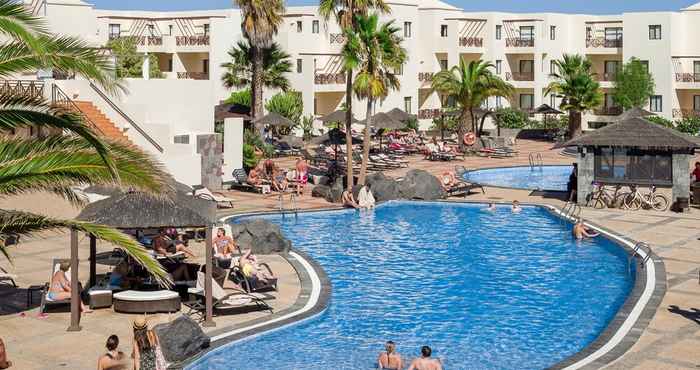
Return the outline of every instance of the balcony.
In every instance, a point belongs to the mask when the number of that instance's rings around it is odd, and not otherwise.
[[[506,72],[506,80],[509,81],[534,81],[534,73],[532,72]]]
[[[700,73],[675,73],[675,81],[678,82],[691,83],[700,82]]]
[[[594,114],[600,116],[617,116],[623,113],[623,111],[622,107],[619,107],[607,106],[594,110]]]
[[[337,84],[345,84],[347,79],[345,73],[316,73],[314,79],[314,83],[318,85]]]
[[[206,46],[210,45],[210,37],[207,35],[198,35],[196,36],[176,36],[176,46]]]
[[[595,38],[586,38],[586,48],[623,48],[623,39],[607,39],[603,37],[599,37]]]
[[[438,117],[440,117],[443,113],[442,109],[437,108],[435,109],[423,109],[419,110],[417,115],[418,119],[432,119]]]
[[[601,82],[611,82],[615,81],[616,73],[605,73],[601,74],[595,74],[594,77],[595,80]]]
[[[533,47],[535,46],[535,42],[534,38],[526,38],[512,37],[510,38],[506,38],[506,47]]]
[[[209,74],[204,72],[177,72],[177,78],[180,79],[204,80],[208,80],[209,78]]]
[[[458,45],[461,47],[476,47],[478,48],[483,47],[483,38],[479,37],[459,37],[458,41]]]
[[[137,45],[144,46],[162,46],[163,44],[163,37],[161,36],[144,36],[136,38],[136,41]]]
[[[700,117],[700,110],[690,109],[674,109],[673,108],[672,113],[673,118],[681,119],[684,118],[689,118]]]
[[[332,33],[330,34],[329,35],[329,43],[332,44],[345,44],[346,38],[345,40],[345,36],[341,33]]]
[[[433,72],[422,72],[418,73],[418,81],[421,82],[431,82],[433,78],[434,74]]]

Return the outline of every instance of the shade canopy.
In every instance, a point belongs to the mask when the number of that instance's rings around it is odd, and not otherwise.
[[[126,191],[115,187],[102,185],[95,185],[87,187],[83,191],[87,193],[97,194],[105,196],[113,196],[124,193]],[[177,192],[188,194],[193,192],[193,188],[190,186],[183,183],[177,182],[174,178],[170,178],[167,182],[168,185]]]
[[[254,123],[259,123],[265,125],[281,127],[290,127],[295,126],[295,123],[287,118],[274,112],[271,112],[266,115],[257,119],[253,120]]]
[[[400,121],[407,121],[413,118],[415,118],[415,115],[409,114],[406,112],[398,108],[395,108],[385,113],[395,120]]]
[[[310,144],[315,145],[342,145],[346,144],[346,133],[336,128],[330,130],[326,134],[313,138],[310,142]],[[362,140],[353,136],[352,139],[352,144],[354,145],[363,143]]]
[[[87,205],[78,216],[78,220],[87,221],[120,229],[136,229],[174,227],[203,227],[213,224],[216,220],[216,202],[200,199],[178,192],[170,199],[157,198],[140,192],[125,192]]]
[[[250,115],[250,107],[239,104],[223,103],[215,106],[215,121],[218,122],[224,121],[227,118],[242,118],[246,121],[253,119]]]
[[[395,119],[387,113],[380,112],[376,114],[371,117],[371,122],[372,126],[378,129],[399,129],[405,127],[405,124],[399,120]],[[366,119],[361,123],[366,124]]]
[[[640,117],[635,117],[609,125],[578,137],[557,146],[558,147],[567,147],[571,146],[584,147],[626,147],[649,148],[662,148],[675,150],[692,149],[700,148],[698,139],[652,122]]]
[[[627,110],[615,119],[616,122],[624,121],[633,118],[654,116],[655,114],[644,109],[638,107],[634,107],[632,108]]]
[[[338,123],[344,123],[346,120],[346,111],[342,110],[337,110],[318,119],[325,124]],[[352,114],[351,123],[358,123],[358,120]]]
[[[539,114],[562,114],[564,113],[552,107],[547,104],[542,104],[533,110],[532,113]]]

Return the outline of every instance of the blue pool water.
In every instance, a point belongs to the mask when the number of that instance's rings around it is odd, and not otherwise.
[[[292,217],[266,216],[272,221],[278,223],[297,248],[308,253],[322,265],[332,282],[332,297],[328,309],[321,315],[303,323],[222,347],[206,355],[189,369],[282,370],[373,369],[377,355],[386,340],[397,341],[399,351],[407,360],[417,355],[421,345],[430,345],[447,369],[539,369],[548,367],[581,350],[599,335],[624,302],[634,283],[634,272],[628,275],[626,255],[622,248],[603,238],[581,242],[572,240],[570,226],[539,207],[525,207],[521,214],[512,214],[509,207],[501,206],[493,213],[484,210],[484,205],[435,203],[390,202],[369,213],[340,211],[300,214],[297,220]]]
[[[545,166],[532,168],[528,166],[516,167],[507,167],[488,169],[470,171],[464,175],[465,180],[478,183],[484,185],[531,190],[543,190],[566,191],[568,179],[574,167],[568,166]]]

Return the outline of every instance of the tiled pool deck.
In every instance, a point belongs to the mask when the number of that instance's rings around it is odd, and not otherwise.
[[[608,365],[608,369],[697,369],[700,364],[700,288],[698,280],[700,261],[700,210],[694,209],[689,213],[680,214],[645,211],[634,212],[584,209],[582,215],[587,219],[627,238],[647,242],[664,263],[667,290],[645,331],[634,333],[640,338],[620,358]],[[109,334],[116,333],[122,337],[122,351],[130,352],[131,341],[129,337],[131,316],[116,314],[109,310],[101,310],[83,317],[83,330],[78,333],[65,332],[69,318],[68,313],[53,313],[46,319],[36,319],[36,308],[21,317],[16,313],[26,308],[25,294],[0,288],[0,336],[6,341],[10,357],[16,364],[16,369],[94,369],[96,359],[103,351],[103,343]],[[51,258],[68,256],[68,243],[66,235],[49,235],[44,238],[26,241],[12,251],[16,264],[9,268],[20,277],[21,288],[46,281]],[[424,169],[436,174],[453,169],[456,164],[470,168],[479,168],[528,164],[528,153],[541,152],[545,164],[571,164],[572,159],[561,156],[546,143],[522,141],[518,144],[519,156],[509,159],[468,158],[457,162],[429,162],[412,157],[410,167]],[[292,309],[303,295],[295,268],[282,258],[272,256],[267,259],[280,274],[283,282],[274,304],[275,310],[281,312]],[[560,206],[564,203],[555,196],[516,190],[487,188],[487,194],[473,194],[468,199],[472,201],[509,201],[516,199],[525,202]],[[277,198],[231,191],[231,196],[237,200],[234,212],[222,212],[222,215],[255,211],[271,211],[277,209]],[[210,334],[221,334],[224,328],[237,327],[264,319],[264,313],[244,313],[216,318],[218,326],[210,330]],[[33,197],[14,202],[24,208],[44,209],[55,215],[71,215],[67,205]],[[311,198],[308,193],[297,202],[300,209],[326,208],[330,205],[322,200]],[[157,315],[149,318],[152,323],[167,321],[175,316]],[[81,267],[81,279],[86,279],[87,265]],[[388,173],[394,176],[402,176],[406,169]],[[280,160],[280,164],[289,166],[293,159]],[[0,258],[0,266],[7,267],[7,262]]]

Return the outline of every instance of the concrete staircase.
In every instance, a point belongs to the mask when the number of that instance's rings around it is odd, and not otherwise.
[[[87,101],[74,101],[75,104],[86,117],[100,130],[104,137],[108,139],[125,143],[133,144],[129,138],[125,135],[123,131],[116,126],[110,119],[91,102]]]

